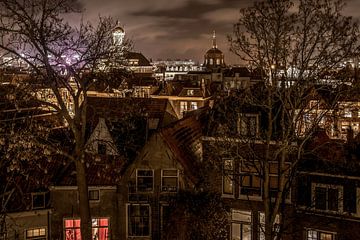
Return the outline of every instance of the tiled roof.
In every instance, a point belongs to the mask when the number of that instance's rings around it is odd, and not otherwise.
[[[126,98],[88,97],[88,120],[95,120],[95,122],[98,117],[102,117],[110,121],[116,121],[117,119],[121,119],[124,115],[133,114],[141,114],[148,118],[158,118],[160,121],[160,126],[167,124],[171,117],[171,113],[169,104],[167,99],[140,98]]]
[[[185,170],[193,180],[196,179],[196,175],[197,171],[195,166],[199,159],[201,152],[201,148],[202,126],[201,122],[203,119],[202,114],[198,115],[194,115],[187,117],[185,117],[172,125],[162,130],[161,133],[165,141],[178,160],[183,166]]]

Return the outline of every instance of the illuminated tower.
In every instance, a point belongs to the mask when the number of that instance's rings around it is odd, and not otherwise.
[[[204,56],[204,66],[209,69],[219,68],[221,67],[225,67],[224,56],[224,55],[217,47],[216,39],[216,35],[215,31],[213,31],[212,42],[212,48],[208,50]]]
[[[117,22],[116,26],[113,31],[112,36],[113,34],[113,42],[114,46],[117,46],[118,47],[122,45],[124,40],[125,34],[125,30],[124,32],[123,26],[122,28],[119,24],[119,22]]]

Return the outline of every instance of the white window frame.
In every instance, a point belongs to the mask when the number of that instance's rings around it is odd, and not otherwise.
[[[47,236],[48,235],[47,232],[47,227],[43,226],[41,227],[29,228],[24,230],[24,239],[27,240],[32,240],[45,239],[43,238],[48,239]],[[37,236],[32,237],[28,237],[28,231],[33,231],[35,230],[44,230],[46,234]]]
[[[336,232],[326,231],[321,230],[317,229],[305,228],[305,240],[321,240],[321,234],[329,234],[333,235],[333,240],[336,240],[336,237],[337,233]],[[316,239],[313,239],[311,236],[311,239],[309,238],[308,233],[310,231],[316,232]]]
[[[143,193],[150,193],[154,192],[154,169],[136,169],[136,192]],[[151,190],[147,191],[139,191],[138,184],[138,179],[139,175],[138,174],[139,171],[152,171],[152,190],[150,191]],[[151,178],[148,176],[139,176],[142,177],[147,177]]]
[[[223,158],[222,161],[222,189],[221,189],[223,197],[234,197],[235,191],[234,176],[234,159],[230,158]],[[225,192],[225,184],[226,178],[230,178],[230,181],[232,189],[231,193],[229,193]],[[231,161],[231,169],[226,169],[225,166],[226,168],[225,162],[227,161]],[[228,171],[231,172],[226,175],[224,173]]]
[[[253,218],[252,213],[251,211],[247,211],[236,209],[231,209],[231,221],[230,232],[231,240],[233,240],[233,224],[239,224],[240,226],[240,234],[242,235],[243,224],[244,225],[250,225],[250,239],[252,239],[253,231]],[[246,214],[250,216],[250,221],[246,221],[235,219],[233,219],[233,214],[236,213],[236,212],[242,214]],[[242,240],[242,238],[243,236],[240,236],[240,240]]]
[[[179,170],[177,169],[162,169],[161,172],[161,192],[178,192],[179,188]],[[176,190],[174,191],[164,190],[163,182],[163,178],[176,178],[177,180]],[[164,175],[164,171],[177,171],[176,176],[166,176]]]
[[[313,203],[312,205],[312,209],[316,211],[334,213],[343,213],[343,186],[339,185],[330,184],[316,183],[313,182],[311,185],[311,193],[312,198],[311,198]],[[326,188],[327,192],[326,193],[326,208],[325,210],[319,209],[316,208],[316,202],[315,193],[316,187]],[[329,205],[328,200],[328,189],[337,189],[338,191],[338,211],[330,210],[328,208]]]
[[[148,238],[152,236],[152,215],[151,208],[150,204],[137,204],[130,203],[132,204],[126,204],[126,237],[129,238]],[[145,236],[130,236],[129,233],[129,206],[131,206],[132,205],[147,206],[149,209],[149,235]]]

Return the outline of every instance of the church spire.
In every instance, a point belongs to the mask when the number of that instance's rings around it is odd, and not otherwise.
[[[216,47],[217,49],[216,38],[216,33],[214,29],[213,34],[213,40],[212,41],[214,50]]]

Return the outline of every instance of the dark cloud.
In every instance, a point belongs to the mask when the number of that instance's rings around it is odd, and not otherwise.
[[[229,63],[233,63],[237,62],[237,58],[228,51],[229,46],[227,41],[226,36],[232,32],[232,27],[239,17],[239,9],[243,7],[248,6],[254,2],[253,0],[150,0],[79,0],[85,9],[85,17],[91,20],[95,20],[100,15],[106,16],[109,15],[120,21],[124,26],[128,38],[133,39],[135,50],[143,52],[148,58],[157,59],[182,59],[186,58],[202,62],[204,53],[211,47],[211,41],[212,31],[216,29],[218,46],[225,53],[225,60]],[[360,9],[360,0],[349,0],[348,5],[345,10],[346,14],[358,16],[359,14],[357,10]]]

